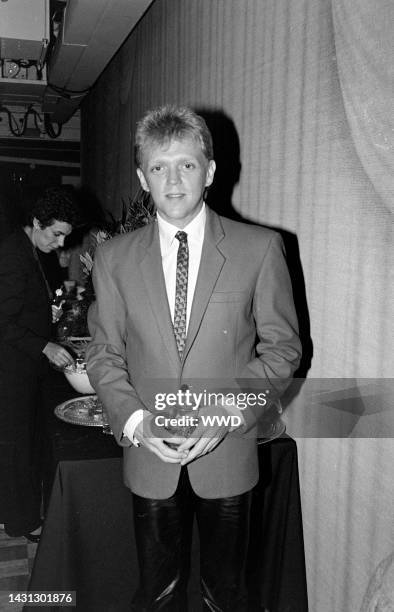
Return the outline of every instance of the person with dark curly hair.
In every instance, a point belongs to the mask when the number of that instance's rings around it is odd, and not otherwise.
[[[49,253],[63,246],[65,237],[70,234],[78,219],[78,207],[73,195],[68,189],[58,187],[47,189],[31,208],[27,224],[4,239],[0,246],[0,522],[4,524],[5,533],[12,537],[24,536],[32,541],[38,541],[41,527],[41,484],[38,466],[36,420],[39,388],[48,362],[60,367],[72,363],[73,359],[66,349],[51,340],[51,291],[38,257],[38,251]]]

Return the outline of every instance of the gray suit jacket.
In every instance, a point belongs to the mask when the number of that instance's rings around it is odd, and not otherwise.
[[[231,221],[208,210],[201,260],[183,359],[178,358],[162,268],[158,229],[156,223],[104,243],[96,252],[93,277],[97,299],[90,309],[89,319],[92,341],[87,352],[89,378],[108,411],[112,428],[119,443],[124,446],[124,472],[126,484],[138,495],[155,499],[167,498],[175,492],[181,465],[165,463],[145,448],[135,448],[122,434],[125,423],[134,411],[142,408],[155,412],[155,391],[176,391],[185,381],[193,391],[262,391],[277,396],[283,392],[299,362],[300,346],[291,286],[280,235],[268,229]],[[258,481],[256,422],[264,409],[260,406],[249,406],[242,412],[246,423],[242,433],[230,434],[211,452],[188,465],[191,484],[197,494],[204,498],[232,496],[250,490]]]

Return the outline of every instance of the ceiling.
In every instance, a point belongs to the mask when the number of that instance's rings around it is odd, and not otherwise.
[[[0,57],[2,65],[0,80],[0,106],[7,107],[29,106],[48,117],[52,123],[62,124],[69,121],[99,76],[150,5],[153,0],[50,0],[1,0],[0,5]]]

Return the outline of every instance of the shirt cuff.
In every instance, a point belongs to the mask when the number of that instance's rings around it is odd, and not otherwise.
[[[140,443],[135,439],[134,434],[135,430],[138,425],[143,419],[144,415],[144,411],[142,409],[138,409],[132,414],[126,422],[123,431],[123,435],[127,437],[131,442],[136,447],[140,446]]]

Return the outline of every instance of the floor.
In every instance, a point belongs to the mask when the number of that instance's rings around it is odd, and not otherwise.
[[[9,602],[9,595],[18,591],[25,591],[27,588],[29,577],[37,548],[37,544],[29,542],[23,537],[17,538],[9,538],[4,532],[3,525],[0,525],[0,612],[21,612],[23,605]]]

